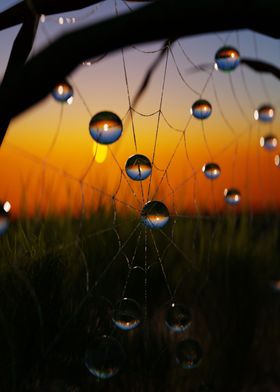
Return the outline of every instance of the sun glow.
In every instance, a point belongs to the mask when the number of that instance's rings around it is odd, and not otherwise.
[[[103,163],[105,160],[107,156],[108,152],[108,147],[105,145],[100,144],[95,142],[93,142],[93,154],[94,158],[97,163]]]

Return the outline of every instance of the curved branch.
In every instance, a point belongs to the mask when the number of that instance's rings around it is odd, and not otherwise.
[[[13,117],[17,115],[47,96],[54,86],[68,75],[85,59],[101,55],[105,52],[111,52],[129,45],[165,39],[173,40],[179,37],[219,31],[248,28],[274,36],[279,36],[277,12],[272,14],[269,26],[265,26],[265,20],[261,12],[252,19],[244,11],[240,12],[237,8],[230,9],[231,19],[220,18],[220,14],[214,9],[207,10],[207,18],[200,25],[195,18],[189,18],[186,24],[186,16],[194,12],[194,8],[190,7],[185,0],[160,0],[131,13],[125,14],[82,29],[63,36],[27,63],[17,74],[14,81],[18,89],[4,87],[0,97],[0,116],[3,111]],[[49,71],[42,76],[42,72],[45,68]]]
[[[246,58],[242,58],[241,63],[247,66],[255,71],[263,73],[269,73],[276,77],[276,78],[280,80],[280,69],[273,65],[259,60],[252,59]]]
[[[38,14],[50,15],[54,14],[67,12],[82,9],[90,6],[105,1],[103,0],[31,0],[34,8]],[[28,19],[30,11],[28,6],[25,1],[23,1],[16,5],[1,13],[0,14],[0,30],[2,30],[23,23]]]
[[[0,96],[2,95],[2,91],[6,88],[10,88],[13,84],[14,78],[19,69],[23,67],[32,49],[39,22],[39,17],[30,10],[29,11],[23,24],[18,33],[13,45],[10,56],[2,82],[0,88]],[[8,129],[11,118],[8,113],[3,110],[0,120],[0,146]]]

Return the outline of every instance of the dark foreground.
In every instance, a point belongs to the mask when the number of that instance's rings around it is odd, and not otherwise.
[[[275,283],[280,278],[279,237],[279,216],[274,214],[262,216],[237,216],[179,219],[161,232],[145,230],[140,226],[134,231],[137,221],[129,218],[114,221],[109,213],[101,213],[81,222],[69,217],[18,221],[11,224],[8,230],[0,239],[0,391],[73,391],[228,391],[280,391],[280,294]],[[116,338],[123,347],[125,358],[118,373],[110,379],[101,380],[92,375],[85,366],[85,352],[104,334]],[[114,304],[124,296],[132,298],[139,303],[142,313],[142,323],[132,331],[122,331],[112,324]],[[165,309],[172,301],[186,304],[192,311],[192,324],[184,333],[171,332],[165,325]],[[203,351],[201,363],[196,369],[183,369],[176,361],[176,346],[188,337],[198,341]]]

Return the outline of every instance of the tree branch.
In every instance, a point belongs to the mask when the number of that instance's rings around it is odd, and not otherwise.
[[[78,10],[104,1],[105,0],[31,0],[34,8],[38,14],[50,15],[58,13],[61,13]],[[30,11],[28,6],[25,1],[23,1],[16,5],[1,13],[0,14],[0,30],[2,30],[23,23],[28,19]]]
[[[10,88],[14,88],[14,78],[19,69],[23,67],[32,49],[39,21],[39,17],[31,11],[29,11],[26,16],[26,18],[14,42],[4,76],[0,88],[0,96],[5,93],[6,90]],[[0,146],[7,131],[11,118],[8,111],[1,111],[0,124]]]
[[[278,19],[278,13],[271,13],[269,26],[265,25],[266,21],[261,11],[253,16],[251,12],[237,8],[228,9],[229,18],[221,18],[217,10],[212,8],[207,11],[207,17],[202,23],[198,23],[197,18],[192,15],[199,10],[189,6],[186,0],[160,0],[133,12],[110,19],[63,36],[27,63],[15,76],[14,82],[18,89],[3,87],[0,97],[0,116],[3,111],[13,118],[48,95],[52,88],[76,68],[83,60],[97,56],[105,52],[111,52],[129,45],[165,39],[173,40],[179,37],[230,30],[247,28],[279,38]],[[42,76],[42,72],[45,68],[49,71]]]

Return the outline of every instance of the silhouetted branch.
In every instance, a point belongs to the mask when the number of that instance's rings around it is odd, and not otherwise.
[[[39,21],[39,17],[30,10],[27,14],[24,22],[21,28],[18,33],[13,45],[9,59],[3,79],[0,88],[0,96],[2,95],[2,91],[11,88],[15,88],[14,83],[14,79],[15,75],[24,65],[32,49]],[[8,110],[7,114],[4,109],[2,112],[1,110],[0,127],[0,146],[8,128],[11,118]]]
[[[280,69],[273,65],[262,61],[246,58],[242,58],[241,61],[241,63],[247,66],[255,71],[263,73],[269,73],[273,75],[278,79],[280,80]]]
[[[103,0],[32,0],[32,5],[34,9],[39,14],[49,15],[66,12],[73,11],[87,7],[105,1]],[[1,30],[23,23],[28,19],[30,11],[27,2],[23,1],[16,5],[1,13],[0,14],[0,30]]]
[[[164,44],[159,54],[146,73],[144,79],[141,84],[134,98],[132,105],[132,108],[136,106],[140,98],[143,94],[147,88],[150,82],[152,76],[158,67],[164,55],[171,44],[171,43],[168,39]]]
[[[17,115],[47,96],[57,82],[62,80],[86,59],[101,55],[105,52],[111,52],[133,44],[142,43],[165,39],[172,41],[179,37],[223,31],[248,28],[278,38],[280,34],[278,27],[278,16],[276,12],[270,14],[270,22],[268,26],[262,12],[253,15],[242,8],[229,8],[227,12],[231,18],[222,17],[212,5],[205,8],[208,16],[199,24],[196,15],[201,7],[191,7],[186,0],[160,0],[137,10],[93,25],[71,33],[66,34],[40,53],[16,73],[14,80],[17,90],[4,87],[0,95],[0,116],[3,111],[13,117]],[[49,71],[41,76],[44,69]]]

